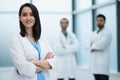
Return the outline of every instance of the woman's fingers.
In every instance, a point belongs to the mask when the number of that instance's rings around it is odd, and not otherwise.
[[[54,57],[54,54],[52,53],[50,53],[48,57],[49,59]]]
[[[52,52],[48,52],[45,58],[45,59],[49,59],[54,57],[54,54]]]
[[[47,57],[48,59],[51,55],[51,53],[49,51]]]
[[[52,53],[48,52],[46,58],[46,59],[50,59],[49,58],[51,54]]]
[[[51,52],[48,52],[45,58],[46,59],[48,59],[48,57],[50,53]]]
[[[53,58],[54,56],[53,52],[50,56],[50,58]]]

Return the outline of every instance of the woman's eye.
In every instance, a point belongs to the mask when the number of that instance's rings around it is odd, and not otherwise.
[[[27,14],[23,13],[22,16],[27,16]]]
[[[29,16],[33,16],[33,13],[28,14],[26,13],[22,13],[23,18],[24,17]]]
[[[33,13],[30,13],[30,16],[33,16]]]

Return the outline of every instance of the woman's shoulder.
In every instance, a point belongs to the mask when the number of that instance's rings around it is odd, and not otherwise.
[[[11,41],[19,41],[20,38],[24,38],[19,34],[15,34],[12,38]]]
[[[11,40],[15,40],[19,38],[17,37],[21,36],[18,34],[14,34],[16,35],[13,35]]]
[[[15,45],[20,43],[20,36],[21,38],[20,34],[15,34],[12,38],[11,37],[10,44],[13,45],[15,44]]]

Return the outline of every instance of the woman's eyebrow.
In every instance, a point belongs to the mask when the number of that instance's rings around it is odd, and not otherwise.
[[[22,12],[21,14],[28,14],[26,12]]]

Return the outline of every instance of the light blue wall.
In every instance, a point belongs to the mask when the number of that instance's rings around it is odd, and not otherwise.
[[[77,62],[79,66],[80,64],[80,67],[88,68],[89,66],[90,57],[90,53],[86,50],[86,48],[90,35],[92,31],[92,12],[91,11],[87,11],[87,12],[80,14],[76,15],[76,33],[78,37],[80,45],[80,49],[76,56],[77,56]]]
[[[7,66],[11,66],[12,64],[11,59],[9,53],[9,44],[12,37],[16,32],[17,34],[19,30],[17,29],[19,28],[18,25],[18,18],[16,14],[11,14],[7,13],[5,14],[0,14],[0,67]]]

